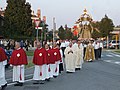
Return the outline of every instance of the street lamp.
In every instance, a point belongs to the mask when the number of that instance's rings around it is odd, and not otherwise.
[[[40,22],[40,20],[38,18],[36,21],[35,19],[36,30],[37,28],[36,37],[37,43],[38,41],[38,29]]]

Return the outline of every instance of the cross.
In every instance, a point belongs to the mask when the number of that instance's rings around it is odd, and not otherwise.
[[[40,53],[39,56],[42,56],[42,53]]]
[[[20,54],[18,52],[17,57],[20,57]]]

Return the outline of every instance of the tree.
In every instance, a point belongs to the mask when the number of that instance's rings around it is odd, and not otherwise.
[[[26,3],[26,0],[7,0],[7,6],[5,11],[5,15],[4,19],[5,17],[4,30],[4,36],[10,38],[16,38],[23,37],[27,37],[32,35],[32,31],[33,27],[32,27],[31,12],[31,5],[28,3]]]
[[[63,26],[61,26],[58,30],[58,34],[59,38],[63,40],[66,39],[72,39],[73,37],[73,33],[71,32],[71,28],[68,28],[66,25],[64,30]]]
[[[59,31],[58,34],[59,38],[63,40],[65,39],[65,36],[66,34],[64,29],[62,25],[58,30]]]
[[[71,33],[71,28],[67,28],[69,29],[65,30],[65,38],[68,39],[72,39],[73,35],[72,31]]]
[[[109,35],[111,31],[115,30],[114,29],[114,26],[113,21],[109,18],[108,17],[106,14],[104,18],[102,18],[102,20],[100,22],[100,30],[102,37],[105,37]]]
[[[100,29],[100,22],[96,22],[94,23],[95,22],[91,23],[93,27],[93,29],[92,38],[96,39],[100,37],[102,37],[102,35],[99,29]]]

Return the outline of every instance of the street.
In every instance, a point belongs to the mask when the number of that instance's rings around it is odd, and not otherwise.
[[[32,76],[34,68],[34,67],[27,69],[25,75],[26,73],[26,81],[23,87],[15,87],[12,82],[12,70],[7,70],[6,73],[6,78],[8,82],[8,88],[7,86],[6,90],[120,90],[120,55],[117,54],[110,51],[105,51],[102,53],[102,57],[101,60],[99,60],[92,62],[85,62],[83,65],[83,69],[74,73],[69,73],[63,72],[59,77],[51,79],[51,81],[49,82],[45,82],[45,84],[41,85],[42,84],[34,85],[33,86]]]

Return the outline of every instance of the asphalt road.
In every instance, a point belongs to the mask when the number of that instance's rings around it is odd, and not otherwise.
[[[25,82],[24,86],[20,87],[16,87],[12,85],[12,71],[8,70],[6,72],[6,77],[8,81],[9,84],[6,90],[120,90],[120,55],[118,55],[109,51],[104,51],[102,55],[102,58],[103,59],[92,62],[85,62],[83,66],[83,69],[74,73],[70,74],[63,72],[59,77],[51,79],[51,81],[49,82],[45,82],[45,84],[44,85],[38,84],[40,85],[33,85],[32,76],[33,72],[33,68],[27,69],[26,72],[26,77],[27,81]]]

